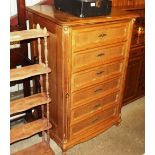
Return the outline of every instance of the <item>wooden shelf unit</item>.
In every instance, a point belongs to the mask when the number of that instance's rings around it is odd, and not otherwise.
[[[26,40],[33,39],[37,40],[39,57],[39,64],[36,64],[24,67],[13,69],[11,69],[10,74],[10,81],[16,81],[25,79],[36,75],[40,76],[40,78],[41,92],[37,94],[32,95],[28,97],[25,97],[20,99],[14,100],[10,102],[10,115],[15,115],[19,113],[38,106],[41,106],[42,112],[42,118],[39,119],[31,122],[30,123],[26,123],[10,129],[10,142],[11,144],[23,139],[30,137],[35,134],[42,132],[42,142],[31,147],[15,153],[12,154],[15,155],[25,155],[27,154],[32,155],[36,154],[39,155],[44,154],[53,155],[54,153],[50,147],[49,142],[50,142],[49,131],[50,127],[51,129],[51,125],[49,121],[49,104],[51,100],[49,96],[49,88],[48,75],[51,71],[52,70],[48,67],[48,63],[47,56],[48,56],[47,41],[48,33],[46,29],[47,28],[41,29],[39,25],[38,24],[36,29],[27,30],[12,32],[10,34],[10,45],[14,45],[19,44],[20,41]],[[42,61],[42,55],[43,55],[41,46],[44,42],[44,64]],[[43,74],[45,74],[45,78],[43,78]],[[43,41],[41,41],[41,38],[43,38]],[[45,133],[47,133],[47,136],[45,136]],[[13,47],[18,47],[16,46],[10,46]],[[45,83],[45,85],[42,84]]]
[[[27,66],[20,68],[15,69],[11,69],[10,76],[10,81],[12,81],[24,79],[29,77],[38,75],[48,73],[51,71],[50,68],[49,68],[44,64],[36,64],[28,66]]]
[[[18,127],[13,128],[12,130],[11,128],[10,135],[10,142],[13,143],[17,141],[21,140],[25,138],[27,138],[31,136],[44,130],[46,130],[50,128],[51,127],[50,123],[48,126],[48,120],[46,119],[38,119],[38,120],[28,123],[25,124]]]
[[[10,102],[10,114],[21,112],[35,107],[38,106],[45,104],[50,102],[51,100],[49,97],[48,99],[45,93],[37,93],[39,94],[35,94],[28,97],[22,98],[15,100],[14,100]],[[22,103],[24,104],[21,104]]]

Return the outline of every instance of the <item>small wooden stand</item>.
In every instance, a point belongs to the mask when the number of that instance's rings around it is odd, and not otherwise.
[[[48,58],[47,40],[48,34],[46,28],[42,30],[38,24],[36,29],[27,30],[12,32],[10,34],[10,42],[11,48],[17,48],[21,41],[29,39],[36,39],[38,44],[39,60],[39,64],[35,64],[30,66],[23,67],[15,69],[11,69],[10,74],[10,81],[14,81],[21,80],[34,76],[39,75],[40,77],[41,93],[36,94],[31,96],[20,99],[15,100],[10,102],[10,114],[14,115],[20,112],[23,112],[38,106],[41,106],[42,112],[42,118],[29,123],[24,124],[18,127],[12,128],[10,132],[10,143],[14,143],[15,142],[29,137],[37,133],[42,132],[42,142],[38,144],[36,144],[28,148],[18,152],[11,154],[14,155],[54,155],[54,153],[49,144],[50,140],[49,134],[49,130],[51,127],[51,125],[49,121],[49,104],[51,100],[49,96],[49,88],[48,75],[51,71],[52,70],[48,67],[48,63],[47,56]],[[41,39],[42,37],[44,41],[44,53],[45,63],[42,62]],[[44,92],[43,78],[43,74],[45,74],[45,79],[46,91]],[[47,136],[44,134],[47,133]]]

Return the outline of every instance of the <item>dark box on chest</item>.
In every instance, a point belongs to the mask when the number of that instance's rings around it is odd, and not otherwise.
[[[107,15],[111,13],[111,9],[112,1],[110,0],[55,0],[54,3],[55,7],[60,10],[63,11],[68,12],[76,16],[81,17],[91,17],[96,16]]]

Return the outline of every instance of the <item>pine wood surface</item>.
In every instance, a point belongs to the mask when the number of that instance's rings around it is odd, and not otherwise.
[[[119,91],[114,92],[116,93],[111,94],[97,100],[90,102],[85,105],[76,108],[72,110],[71,115],[71,122],[75,122],[81,120],[83,118],[89,117],[91,115],[98,111],[106,108],[107,107],[111,106],[112,104],[116,104],[117,100],[118,102],[117,96],[119,95]]]
[[[82,71],[81,73],[77,73],[73,75],[73,82],[72,91],[74,90],[78,90],[85,87],[90,85],[91,84],[98,82],[102,82],[104,80],[118,76],[122,72],[122,68],[123,62],[119,61],[121,62],[116,62],[112,64],[108,65],[110,64],[106,65],[100,66],[96,68],[90,69],[86,71]]]
[[[48,129],[51,128],[51,124],[48,125],[50,126],[47,126],[48,122],[49,121],[45,118],[43,119],[39,119],[35,121],[19,126],[11,129],[10,132],[10,143],[12,143],[22,139],[27,138],[37,133]]]
[[[11,69],[10,74],[10,81],[12,81],[21,80],[29,77],[38,75],[48,73],[52,70],[46,66],[44,65],[46,64],[35,64],[33,65],[27,66],[19,68],[13,69]]]
[[[80,26],[77,30],[77,28],[73,28],[74,31],[72,33],[72,47],[74,52],[79,51],[90,48],[91,47],[96,47],[102,44],[102,45],[106,45],[111,43],[115,44],[114,43],[122,42],[127,40],[127,34],[126,32],[128,25],[126,22],[120,22],[122,23],[113,24],[107,23],[99,25],[99,23],[96,27],[92,26],[88,27],[84,27],[80,29]]]
[[[41,30],[33,29],[29,29],[31,30],[26,30],[18,31],[10,32],[10,42],[12,43],[13,42],[25,40],[29,39],[33,39],[37,38],[46,37],[48,36],[48,33],[43,30],[39,29]]]
[[[83,131],[91,126],[93,126],[98,123],[101,122],[102,122],[114,116],[116,111],[116,104],[115,107],[112,107],[112,106],[108,109],[107,109],[100,111],[94,115],[89,117],[90,118],[87,118],[77,123],[77,122],[73,124],[71,124],[71,135],[74,135],[80,133],[83,129]]]
[[[122,44],[118,43],[119,44],[114,44],[111,46],[106,46],[93,49],[94,48],[80,52],[77,52],[73,54],[73,60],[72,64],[74,67],[73,66],[73,71],[76,72],[82,70],[91,68],[91,67],[103,65],[105,62],[105,64],[116,61],[117,60],[122,60],[125,54],[124,47],[125,49],[125,43]]]
[[[81,89],[81,91],[74,92],[72,95],[72,102],[71,106],[72,108],[74,107],[78,107],[76,106],[82,105],[93,100],[103,97],[105,95],[112,93],[114,91],[119,90],[120,83],[121,79],[120,77],[117,77],[113,79],[105,82],[105,81],[87,88],[83,89]]]
[[[10,106],[10,114],[13,114],[27,110],[34,107],[48,103],[52,100],[50,99],[48,99],[45,93],[37,93],[39,94],[35,94],[31,96],[15,100],[11,101]]]
[[[11,154],[12,155],[54,155],[54,153],[52,149],[50,147],[46,142],[42,142],[37,144],[36,144],[30,147],[15,153]]]
[[[86,18],[79,18],[63,12],[54,9],[54,7],[41,5],[28,8],[28,14],[30,22],[30,27],[35,27],[38,22],[43,27],[47,27],[49,35],[49,52],[48,62],[53,74],[49,75],[51,89],[50,90],[54,104],[50,105],[50,120],[54,127],[50,131],[51,138],[53,138],[60,145],[63,150],[65,150],[81,142],[83,142],[97,135],[113,125],[119,123],[121,119],[121,102],[123,94],[125,76],[128,60],[132,28],[134,19],[137,15],[127,12],[121,10],[113,9],[111,15],[107,16],[103,16]],[[96,67],[101,67],[106,64],[115,64],[112,68],[117,65],[118,61],[124,63],[120,69],[120,74],[117,79],[113,76],[111,76],[112,72],[111,68],[105,75],[108,79],[103,79],[103,81],[93,80],[93,72],[90,73],[88,83],[83,85],[81,83],[85,77],[79,78],[79,88],[75,90],[74,83],[74,77],[80,77],[84,72],[87,73],[91,70],[91,71]],[[99,123],[95,117],[90,117],[92,113],[91,107],[102,105],[105,96],[112,94],[117,91],[120,91],[117,95],[117,103],[114,98],[110,104],[115,104],[114,117],[110,117],[114,114],[110,111],[104,121],[101,124],[100,121],[104,116],[99,115]],[[83,117],[78,120],[80,124],[86,124],[81,121],[89,119],[85,127],[81,131],[79,126],[73,135],[71,124],[76,122],[72,119],[72,115],[76,108],[83,109],[86,104],[91,108],[81,114]],[[100,109],[99,107],[93,114],[99,113]],[[80,117],[80,113],[78,109],[76,115]],[[96,72],[101,75],[102,71]],[[93,101],[95,105],[90,105]],[[33,54],[38,55],[35,51]],[[98,102],[100,98],[102,102]],[[106,110],[104,106],[102,110]],[[110,31],[111,27],[113,31]]]
[[[90,24],[100,22],[104,22],[125,19],[130,19],[134,17],[138,17],[138,15],[134,13],[132,14],[128,12],[123,11],[119,9],[120,10],[113,8],[112,7],[112,11],[110,15],[106,16],[91,17],[87,18],[80,18],[72,15],[68,13],[57,10],[54,6],[48,5],[34,5],[36,6],[27,7],[27,10],[34,13],[46,18],[50,21],[55,23],[59,25],[69,26],[73,26],[79,24],[79,25],[83,23],[83,24],[85,23]]]

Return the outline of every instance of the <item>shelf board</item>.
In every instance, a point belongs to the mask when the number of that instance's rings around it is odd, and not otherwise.
[[[55,154],[51,148],[50,148],[49,144],[46,143],[46,142],[42,142],[38,144],[36,144],[30,147],[17,152],[10,155],[54,155]]]
[[[49,99],[49,101],[45,93],[37,93],[39,94],[35,94],[31,96],[15,100],[11,101],[10,106],[10,114],[14,114],[20,112],[22,112],[26,110],[30,109],[34,107],[48,103],[52,100]]]
[[[32,122],[21,125],[17,127],[11,129],[10,132],[10,143],[13,143],[19,140],[21,140],[29,137],[35,134],[48,129],[51,128],[51,124],[49,122],[49,126],[47,126],[48,121],[45,117],[44,119],[40,119]]]
[[[48,73],[52,70],[50,68],[45,66],[45,64],[35,64],[33,65],[27,66],[19,68],[13,69],[11,69],[10,74],[10,81],[12,81],[21,80],[29,77],[38,75]]]
[[[34,29],[29,29],[31,30],[26,30],[18,31],[10,32],[10,42],[13,43],[11,42],[16,42],[29,39],[33,39],[37,38],[46,37],[48,36],[48,33],[43,31],[41,28],[40,30]]]

